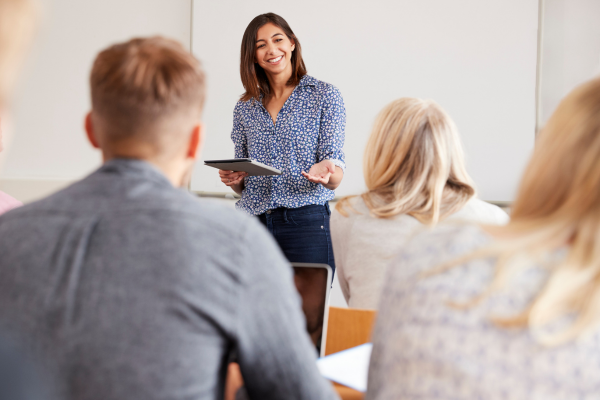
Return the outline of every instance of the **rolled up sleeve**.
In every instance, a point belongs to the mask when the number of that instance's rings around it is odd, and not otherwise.
[[[345,138],[346,112],[342,96],[339,90],[332,85],[328,85],[322,96],[320,129],[319,136],[319,142],[317,154],[317,163],[327,159],[334,161],[335,165],[345,171],[345,156],[343,151],[343,147]]]

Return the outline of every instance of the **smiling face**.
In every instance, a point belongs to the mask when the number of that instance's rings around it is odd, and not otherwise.
[[[268,75],[277,75],[283,73],[287,74],[291,76],[292,70],[292,65],[291,61],[292,53],[295,48],[295,43],[287,37],[281,28],[271,23],[268,23],[261,27],[257,33],[255,52],[255,62],[259,64]]]

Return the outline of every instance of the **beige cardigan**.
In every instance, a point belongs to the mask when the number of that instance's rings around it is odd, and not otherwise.
[[[346,218],[334,209],[332,213],[330,225],[336,268],[336,272],[343,294],[350,308],[377,309],[386,266],[399,251],[416,230],[425,226],[413,217],[406,215],[400,215],[390,219],[384,219],[372,217],[361,196],[350,199],[350,204],[358,213],[351,211]],[[498,207],[473,197],[460,211],[453,214],[444,221],[461,220],[489,224],[506,224],[509,219],[508,215]]]

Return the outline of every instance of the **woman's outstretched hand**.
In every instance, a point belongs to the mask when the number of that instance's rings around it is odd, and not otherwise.
[[[319,163],[313,165],[310,169],[308,173],[302,170],[302,174],[305,178],[314,183],[319,183],[325,185],[327,185],[332,174],[336,173],[336,167],[332,160],[324,160]]]

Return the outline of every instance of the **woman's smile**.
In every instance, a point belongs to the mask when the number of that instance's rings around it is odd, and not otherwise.
[[[273,24],[269,23],[258,29],[255,45],[255,60],[268,74],[279,74],[283,72],[291,75],[292,71],[291,59],[292,53],[295,48],[294,42],[285,34],[281,28]]]
[[[284,56],[282,55],[271,59],[269,59],[266,61],[273,65],[277,65],[282,60]]]

